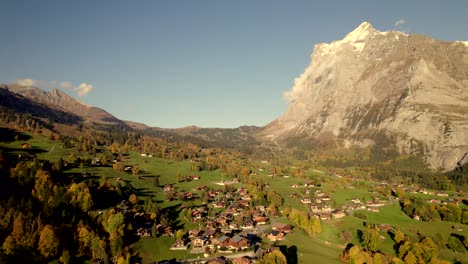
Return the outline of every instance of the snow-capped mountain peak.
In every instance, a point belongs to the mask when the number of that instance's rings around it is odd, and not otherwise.
[[[436,40],[426,36],[413,34],[409,35],[396,31],[381,32],[373,28],[367,21],[341,39],[330,43],[317,44],[311,56],[311,62],[300,76],[295,79],[292,89],[284,94],[291,104],[282,116],[268,125],[262,132],[266,139],[278,142],[294,142],[295,137],[303,140],[308,138],[313,142],[336,142],[337,146],[345,147],[355,145],[364,147],[379,144],[384,141],[396,147],[400,153],[411,154],[423,154],[427,162],[432,168],[453,169],[468,150],[468,125],[467,121],[468,105],[468,47],[464,41],[452,42]]]

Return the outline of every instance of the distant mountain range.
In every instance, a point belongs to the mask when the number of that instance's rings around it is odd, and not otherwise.
[[[125,121],[117,118],[101,108],[90,106],[82,103],[58,89],[54,89],[48,92],[36,87],[30,87],[14,85],[0,85],[0,105],[15,111],[29,114],[43,118],[48,119],[53,122],[74,125],[86,124],[91,125],[93,124],[100,129],[106,128],[101,125],[120,125],[123,129],[139,131],[143,133],[179,142],[191,142],[209,147],[219,147],[243,149],[247,152],[251,152],[250,149],[258,143],[252,136],[261,129],[259,127],[247,126],[232,129],[212,128],[204,128],[193,126],[173,129],[154,127],[150,127],[144,124],[132,121]]]
[[[178,141],[194,142],[205,145],[242,149],[247,151],[264,146],[275,146],[279,149],[344,149],[352,147],[394,148],[398,153],[422,156],[431,168],[449,170],[468,162],[468,42],[451,42],[436,40],[426,36],[395,31],[381,32],[373,28],[371,24],[365,22],[341,40],[316,45],[311,56],[311,63],[295,81],[294,87],[287,94],[290,104],[286,112],[280,117],[264,127],[246,126],[232,129],[189,127],[174,129],[151,127],[137,122],[120,120],[103,109],[86,105],[57,89],[47,92],[35,87],[24,87],[16,85],[0,85],[0,105],[18,111],[50,118],[58,122],[81,124],[91,123],[100,124],[115,124],[145,133]]]

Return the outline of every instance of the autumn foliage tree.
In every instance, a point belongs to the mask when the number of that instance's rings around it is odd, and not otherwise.
[[[269,253],[264,254],[260,260],[257,262],[260,264],[287,264],[287,262],[286,258],[282,252],[278,250],[274,250]]]
[[[38,246],[38,249],[41,254],[42,255],[47,258],[56,256],[58,252],[59,246],[59,240],[56,234],[55,233],[54,228],[50,225],[46,225],[43,229],[40,234]]]

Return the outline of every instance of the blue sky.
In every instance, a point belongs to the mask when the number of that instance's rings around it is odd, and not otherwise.
[[[294,80],[310,62],[314,44],[340,39],[364,21],[368,21],[379,31],[396,30],[428,35],[442,40],[468,40],[468,1],[242,1],[176,1],[39,1],[1,0],[0,83],[10,83],[25,79],[46,90],[57,87],[85,103],[103,108],[119,118],[161,127],[181,127],[191,125],[206,127],[235,127],[243,125],[263,126],[281,115],[288,106],[282,95],[293,86]]]

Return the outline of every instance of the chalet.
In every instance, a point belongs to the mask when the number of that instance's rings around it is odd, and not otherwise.
[[[380,231],[388,232],[393,230],[392,226],[388,224],[379,224],[378,227]]]
[[[257,226],[258,225],[263,225],[267,223],[268,219],[267,217],[263,216],[258,216],[254,218],[254,220]]]
[[[228,226],[228,222],[227,218],[223,216],[218,216],[220,217],[217,217],[214,221],[217,225],[222,227],[226,227]]]
[[[209,188],[205,185],[200,185],[202,186],[197,187],[196,190],[205,190]]]
[[[292,188],[298,188],[298,185],[296,184],[291,185]]]
[[[248,191],[244,188],[239,188],[238,187],[237,192],[240,196],[246,195],[244,194],[248,194]]]
[[[289,233],[292,229],[292,226],[288,224],[278,223],[276,223],[272,228],[273,230],[285,233],[285,234]]]
[[[203,212],[195,210],[196,211],[192,211],[191,215],[194,221],[195,220],[199,220],[203,218],[204,214]]]
[[[443,197],[448,197],[448,194],[444,192],[439,192],[435,195]]]
[[[326,195],[323,191],[319,190],[316,190],[314,193],[316,197],[322,197]]]
[[[330,220],[331,218],[331,214],[329,213],[323,213],[319,214],[320,219],[323,220]]]
[[[248,201],[252,200],[252,196],[250,194],[246,194],[242,196],[241,199],[244,200]]]
[[[236,235],[230,239],[229,246],[230,248],[239,249],[245,249],[249,247],[249,241],[247,238],[237,235]]]
[[[28,161],[33,160],[37,157],[34,154],[24,153],[20,154],[18,154],[18,159],[21,161]]]
[[[203,232],[202,237],[213,238],[216,233],[217,233],[216,229],[212,228],[211,229],[207,229]]]
[[[253,229],[254,227],[254,221],[252,220],[248,220],[244,221],[244,222],[241,227],[243,229]]]
[[[230,238],[228,236],[224,235],[218,238],[213,238],[211,241],[212,244],[214,245],[218,245],[220,247],[228,247],[230,242]]]
[[[380,201],[380,199],[373,199],[375,200],[366,202],[366,206],[369,207],[381,207],[385,205],[384,202]]]
[[[207,244],[208,240],[208,238],[206,237],[198,237],[192,240],[192,242],[194,247],[202,247]]]
[[[330,201],[331,199],[331,197],[327,195],[326,195],[321,198],[323,202],[324,201]]]
[[[427,190],[423,189],[420,189],[416,191],[419,191],[417,192],[424,194],[428,194]]]
[[[201,235],[202,231],[198,229],[194,229],[196,230],[190,230],[188,233],[189,238],[192,239],[193,239]]]
[[[311,205],[311,207],[310,207],[313,213],[318,213],[320,211],[317,205]]]
[[[170,248],[170,250],[187,250],[187,248],[186,241],[183,239],[177,239],[172,245]]]
[[[196,198],[197,196],[190,192],[185,192],[183,193],[184,199],[188,200],[192,200]]]
[[[205,263],[210,264],[226,264],[229,262],[223,257],[219,257],[214,259],[208,260],[209,261]]]
[[[148,154],[146,153],[141,153],[141,155],[140,153],[141,157],[147,157]]]
[[[217,191],[208,191],[207,193],[210,198],[214,198],[221,192]]]
[[[312,203],[311,202],[310,198],[308,197],[303,197],[305,198],[301,198],[301,203],[308,204]]]
[[[269,234],[268,232],[267,238],[271,241],[280,241],[284,239],[285,233],[274,230],[272,230]]]
[[[242,256],[244,257],[240,257],[238,258],[232,259],[232,263],[235,264],[250,264],[252,263],[252,259],[251,258],[247,256]]]
[[[325,204],[324,204],[321,209],[321,212],[326,212],[328,213],[333,211],[333,209],[331,205]]]
[[[173,191],[174,189],[174,185],[170,184],[166,184],[165,186],[164,184],[163,191],[166,192]]]
[[[341,210],[334,210],[332,213],[332,217],[335,219],[342,218],[345,216],[345,212]]]
[[[137,236],[141,237],[145,237],[150,236],[150,233],[148,229],[144,228],[138,228],[136,234]]]
[[[169,226],[164,225],[160,224],[159,223],[156,227],[156,228],[158,232],[158,233],[163,235],[172,237],[174,235],[171,227]]]

